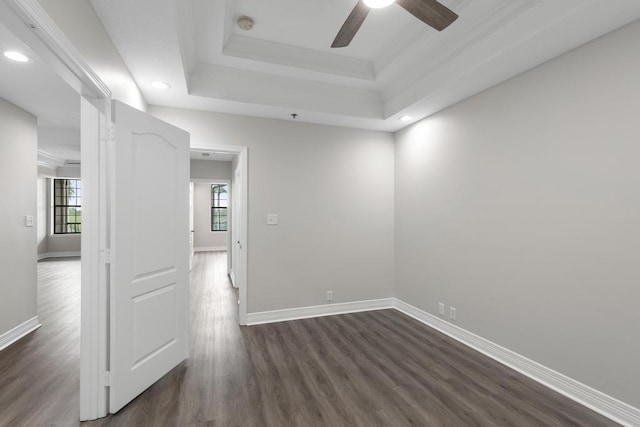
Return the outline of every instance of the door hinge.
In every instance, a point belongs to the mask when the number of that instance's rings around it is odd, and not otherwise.
[[[105,373],[104,382],[105,387],[111,387],[113,384],[113,377],[110,371],[106,371]]]
[[[112,253],[111,249],[104,249],[100,250],[100,262],[103,264],[111,264],[112,262]]]
[[[112,122],[106,126],[102,126],[100,129],[100,139],[103,143],[116,141],[115,140],[115,126]]]

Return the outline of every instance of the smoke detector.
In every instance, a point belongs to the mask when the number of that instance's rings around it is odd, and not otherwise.
[[[250,17],[246,16],[242,15],[244,16],[240,16],[237,20],[237,24],[239,28],[243,30],[248,31],[252,30],[252,29],[254,25],[254,20]]]

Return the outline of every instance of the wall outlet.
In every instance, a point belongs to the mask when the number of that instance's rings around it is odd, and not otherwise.
[[[327,302],[333,301],[333,291],[327,291],[326,296],[326,301],[329,301]]]
[[[439,315],[444,316],[445,314],[445,304],[440,302],[439,304],[438,302],[438,311]]]
[[[457,318],[457,313],[456,308],[452,307],[450,307],[450,311],[449,316],[451,320],[456,320]]]
[[[267,225],[278,225],[278,215],[276,214],[268,214],[267,217]]]
[[[34,225],[34,218],[32,215],[29,215],[25,216],[25,226],[28,227],[33,227]]]

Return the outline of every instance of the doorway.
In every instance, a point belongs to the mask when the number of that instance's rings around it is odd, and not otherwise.
[[[5,193],[4,201],[13,209],[2,209],[4,217],[1,223],[3,246],[0,264],[0,274],[10,278],[0,293],[0,336],[8,338],[1,347],[0,364],[10,370],[4,372],[0,407],[5,408],[0,415],[0,425],[46,425],[54,423],[69,424],[79,419],[79,388],[81,285],[81,242],[83,195],[80,166],[82,154],[81,120],[82,102],[81,94],[56,72],[47,58],[50,53],[4,2],[0,2],[0,81],[0,117],[2,161],[1,176]],[[33,403],[50,408],[46,416]],[[13,60],[3,54],[14,52]]]
[[[99,310],[99,302],[105,300],[106,292],[105,267],[100,265],[99,251],[106,236],[99,232],[100,224],[107,220],[97,215],[105,198],[106,189],[100,185],[100,175],[106,173],[98,156],[100,135],[106,135],[105,127],[110,115],[110,92],[81,59],[78,53],[37,3],[24,0],[1,0],[0,5],[0,40],[3,53],[7,50],[21,51],[25,57],[21,64],[8,63],[3,56],[0,60],[3,78],[0,84],[0,93],[4,100],[33,116],[36,128],[32,135],[51,133],[60,136],[71,129],[80,138],[75,140],[78,158],[72,158],[64,148],[59,155],[48,152],[55,144],[37,154],[37,144],[30,156],[32,164],[23,168],[34,176],[20,181],[15,175],[11,180],[25,187],[21,199],[33,201],[33,208],[20,209],[22,232],[33,233],[33,238],[27,236],[17,247],[24,248],[28,241],[35,246],[22,254],[16,249],[12,254],[28,260],[30,277],[15,283],[21,283],[23,289],[33,289],[25,306],[34,309],[31,328],[19,331],[17,339],[39,326],[36,308],[36,276],[38,248],[41,256],[82,254],[81,288],[80,305],[75,307],[82,315],[82,339],[80,355],[80,404],[75,406],[73,413],[76,422],[78,418],[77,409],[80,405],[80,419],[94,418],[106,412],[106,401],[104,383],[104,372],[106,364],[106,343],[101,339],[100,330],[106,330],[106,309]],[[48,202],[43,202],[37,207],[37,190],[40,186],[41,201],[48,188],[47,179],[42,177],[37,185],[38,166],[50,170],[40,175],[52,178],[70,178],[69,173],[57,170],[78,165],[78,160],[86,166],[81,173],[83,191],[81,248],[77,248],[77,237],[65,240],[55,239],[49,246],[47,224],[42,225],[37,233],[38,218],[45,218],[49,207]],[[65,250],[74,238],[76,242],[71,250]],[[44,371],[42,378],[52,371]]]
[[[194,253],[226,250],[226,274],[236,291],[238,306],[238,321],[240,325],[246,324],[247,291],[246,286],[246,198],[247,194],[246,181],[247,151],[246,147],[208,144],[197,144],[191,143],[191,169],[190,174],[194,187]]]

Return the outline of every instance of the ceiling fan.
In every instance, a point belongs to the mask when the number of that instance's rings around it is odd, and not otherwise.
[[[458,15],[436,0],[359,0],[339,31],[331,46],[333,48],[345,47],[348,46],[364,21],[369,12],[370,8],[380,8],[385,7],[395,2],[417,18],[440,32],[447,27],[457,19]]]

